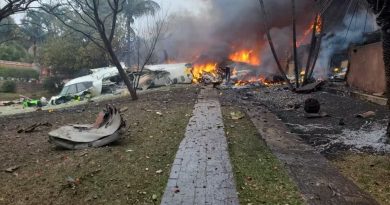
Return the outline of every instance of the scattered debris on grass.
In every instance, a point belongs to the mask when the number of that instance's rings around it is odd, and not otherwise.
[[[226,106],[222,108],[226,132],[227,134],[230,158],[233,168],[236,184],[239,194],[240,203],[245,204],[303,204],[303,201],[296,186],[289,177],[285,169],[271,152],[259,135],[256,129],[248,117],[238,121],[232,119],[231,114],[233,112],[237,113],[238,108]]]
[[[18,130],[17,133],[29,133],[33,132],[36,128],[41,127],[52,127],[52,124],[47,122],[45,123],[36,123],[26,128]]]
[[[336,158],[332,162],[344,175],[348,177],[352,180],[362,189],[366,191],[372,195],[380,204],[385,205],[390,204],[390,163],[390,155],[383,155],[363,154],[365,153],[358,154],[354,152],[349,152]]]
[[[19,165],[15,165],[17,166],[13,166],[6,169],[4,171],[8,173],[12,173],[19,169],[21,166]]]
[[[0,194],[0,204],[142,204],[159,204],[169,177],[169,170],[172,165],[178,147],[183,138],[189,119],[182,116],[192,112],[197,94],[197,88],[180,86],[157,91],[150,91],[147,95],[141,94],[139,101],[130,101],[128,97],[71,108],[61,109],[54,112],[27,113],[15,116],[0,117],[0,160],[2,164],[0,168]],[[116,108],[129,107],[129,110],[122,116],[127,123],[128,131],[121,136],[121,142],[95,149],[69,151],[57,148],[48,143],[46,134],[42,132],[31,132],[27,139],[25,134],[18,134],[17,130],[30,123],[43,121],[52,123],[54,128],[77,122],[81,124],[94,122],[99,112],[104,108],[106,103],[115,104]],[[69,175],[75,180],[79,177],[80,183],[73,190],[66,180]],[[164,107],[164,115],[157,118],[155,112],[161,109],[161,101],[170,101]],[[16,165],[23,166],[11,174],[3,170]],[[85,107],[86,112],[76,113],[81,107]],[[155,174],[158,169],[164,170],[161,174]],[[154,202],[152,194],[156,194],[157,198]],[[150,156],[149,160],[144,160],[146,156]],[[154,112],[146,112],[147,108]],[[147,166],[149,171],[144,171]],[[150,136],[155,136],[151,140]],[[148,194],[138,194],[143,192]]]
[[[230,113],[231,119],[235,120],[239,120],[244,118],[245,116],[245,114],[244,113],[240,111],[235,111],[237,112],[232,112]]]

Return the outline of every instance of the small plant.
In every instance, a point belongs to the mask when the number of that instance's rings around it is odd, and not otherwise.
[[[3,92],[8,93],[15,93],[16,91],[16,83],[12,81],[5,81],[2,85],[0,90]]]

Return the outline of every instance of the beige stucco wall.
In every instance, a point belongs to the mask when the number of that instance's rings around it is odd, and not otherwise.
[[[383,56],[382,42],[375,43],[356,47],[350,49],[350,68],[347,77],[347,81],[350,86],[359,90],[364,91],[370,93],[384,93],[386,89],[385,84],[385,76]]]

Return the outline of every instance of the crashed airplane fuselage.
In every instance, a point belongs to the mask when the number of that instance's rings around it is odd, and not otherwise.
[[[103,89],[103,85],[106,84],[107,79],[120,75],[116,67],[104,67],[106,68],[91,69],[92,74],[77,78],[71,80],[65,84],[61,92],[58,96],[53,96],[49,102],[50,105],[54,105],[63,103],[67,101],[67,98],[74,96],[81,96],[86,94],[90,94],[92,96],[97,96],[101,95]]]
[[[140,78],[139,83],[139,87],[143,90],[149,89],[151,87],[158,87],[170,85],[175,84],[191,84],[193,80],[193,76],[191,72],[192,65],[187,63],[182,63],[178,64],[170,64],[150,65],[146,65],[143,73]]]

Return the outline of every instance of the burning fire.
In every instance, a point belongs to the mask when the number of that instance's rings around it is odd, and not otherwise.
[[[230,55],[229,58],[231,60],[236,62],[240,62],[249,64],[257,66],[258,65],[260,65],[261,60],[259,57],[258,53],[257,53],[252,50],[242,50],[235,52]]]
[[[267,86],[271,84],[270,83],[264,76],[257,76],[259,77],[253,76],[248,79],[244,80],[240,80],[235,83],[236,86],[243,86],[256,83],[262,84]]]
[[[217,64],[218,63],[207,63],[205,64],[195,64],[192,70],[193,78],[193,82],[195,83],[199,83],[201,80],[204,74],[208,73],[216,77],[217,73],[218,73]]]
[[[299,47],[307,40],[309,35],[312,33],[314,26],[315,22],[313,21],[310,25],[305,31],[301,39],[297,41],[297,47]],[[315,20],[317,21],[317,25],[315,29],[316,30],[316,34],[320,34],[322,30],[322,26],[323,22],[321,17],[320,16]]]

